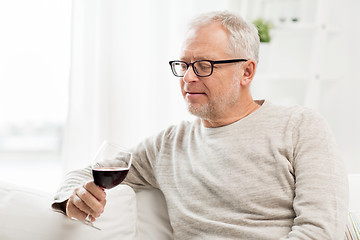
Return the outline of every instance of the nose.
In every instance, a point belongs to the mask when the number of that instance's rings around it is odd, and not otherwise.
[[[189,67],[185,73],[185,75],[183,77],[183,81],[187,83],[192,82],[199,81],[199,77],[195,74],[193,67],[194,66],[189,66]]]

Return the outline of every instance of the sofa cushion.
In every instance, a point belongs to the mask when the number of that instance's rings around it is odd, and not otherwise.
[[[156,189],[143,189],[136,192],[137,206],[138,230],[138,239],[151,240],[168,240],[173,239],[173,233],[168,214],[166,202],[162,192]]]
[[[0,183],[0,210],[1,214],[0,223],[0,239],[15,240],[26,239],[49,240],[61,240],[65,239],[70,240],[100,240],[125,239],[132,240],[136,238],[136,217],[137,213],[136,206],[136,197],[134,191],[129,187],[125,185],[121,185],[107,192],[107,205],[104,212],[100,218],[94,223],[103,230],[100,231],[73,220],[68,219],[65,215],[55,212],[51,209],[51,205],[53,198],[52,194],[17,186]]]

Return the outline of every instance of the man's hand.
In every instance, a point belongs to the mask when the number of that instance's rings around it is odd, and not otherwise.
[[[93,181],[87,183],[81,187],[75,189],[73,195],[71,195],[67,202],[66,207],[66,215],[70,218],[74,218],[80,220],[84,220],[90,213],[90,219],[93,221],[103,213],[106,202],[106,195],[103,189],[95,185]]]

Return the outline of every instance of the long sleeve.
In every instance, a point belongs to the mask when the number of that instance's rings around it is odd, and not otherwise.
[[[159,188],[154,171],[159,150],[161,142],[165,133],[161,132],[158,134],[150,137],[146,139],[130,150],[133,154],[133,163],[131,168],[126,178],[123,183],[128,185],[135,189],[140,188],[144,188],[150,187]]]
[[[339,240],[344,238],[348,200],[347,177],[344,165],[329,127],[325,121],[317,113],[304,111],[300,116],[300,120],[293,132],[293,143],[294,149],[293,164],[295,175],[295,196],[293,204],[294,211],[296,215],[294,219],[292,230],[287,237],[282,239],[306,240],[311,239],[316,240],[320,239],[325,240]]]
[[[91,170],[90,166],[83,169],[72,171],[65,175],[64,179],[60,187],[55,194],[54,199],[52,206],[53,209],[64,212],[64,210],[62,207],[62,203],[68,199],[71,195],[73,193],[74,189],[82,185],[86,182],[91,180],[92,179]]]

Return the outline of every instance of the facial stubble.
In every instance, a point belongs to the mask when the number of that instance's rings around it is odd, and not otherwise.
[[[228,110],[237,103],[239,102],[240,96],[240,84],[237,77],[234,77],[232,82],[229,88],[220,96],[218,96],[201,105],[192,104],[186,101],[187,108],[190,113],[191,114],[205,120],[214,120],[223,117]]]

